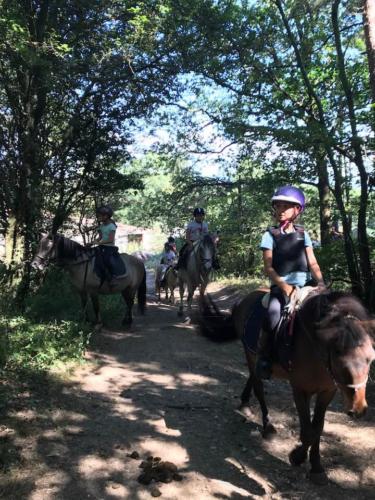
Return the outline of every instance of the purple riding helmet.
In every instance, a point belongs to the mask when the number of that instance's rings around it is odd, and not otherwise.
[[[275,201],[284,201],[297,204],[301,207],[300,212],[303,212],[305,208],[305,198],[304,193],[300,189],[293,186],[283,186],[277,189],[276,189],[271,199],[272,207]]]

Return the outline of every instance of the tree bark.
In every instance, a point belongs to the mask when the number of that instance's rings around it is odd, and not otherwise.
[[[326,156],[324,151],[316,151],[315,155],[317,164],[318,182],[319,205],[320,225],[320,234],[322,247],[330,242],[330,219],[331,215],[330,204],[330,192],[329,179],[326,160]]]
[[[363,14],[364,28],[365,37],[367,52],[369,71],[370,83],[372,95],[373,112],[372,115],[374,121],[373,125],[373,129],[375,129],[375,4],[374,0],[364,0],[364,10]]]

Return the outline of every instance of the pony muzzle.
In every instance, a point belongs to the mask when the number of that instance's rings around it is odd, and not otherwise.
[[[35,257],[31,263],[31,267],[36,270],[40,271],[44,270],[46,266],[42,259],[41,259],[37,257],[39,256]]]
[[[367,411],[368,405],[366,399],[366,393],[365,386],[357,390],[349,389],[344,391],[345,404],[347,408],[347,413],[349,417],[355,418],[359,418],[365,415]],[[347,392],[350,391],[350,394]]]

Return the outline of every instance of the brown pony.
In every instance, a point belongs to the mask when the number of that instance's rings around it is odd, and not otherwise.
[[[59,235],[42,234],[39,243],[37,251],[31,265],[36,269],[42,270],[47,267],[50,262],[54,262],[63,267],[67,270],[74,286],[80,294],[83,309],[86,313],[88,296],[90,295],[94,310],[96,324],[101,324],[98,295],[121,293],[127,306],[123,325],[130,326],[132,322],[132,309],[135,297],[137,295],[140,312],[143,313],[146,305],[146,272],[143,262],[136,257],[126,254],[120,254],[126,266],[126,274],[123,278],[119,278],[112,286],[101,280],[94,271],[94,262],[95,250],[87,248],[74,241]]]
[[[161,281],[161,271],[160,266],[156,269],[155,278],[155,293],[158,298],[159,303],[161,299],[161,289],[163,288],[165,292],[165,296],[166,300],[173,304],[175,303],[174,291],[177,286],[178,282],[178,274],[176,269],[172,266],[168,267],[166,271],[164,276],[163,283]]]
[[[295,447],[289,455],[291,465],[300,465],[306,460],[308,453],[311,466],[310,478],[315,482],[321,484],[328,481],[320,459],[320,440],[323,429],[326,410],[338,388],[343,394],[347,413],[352,416],[360,417],[367,411],[366,384],[368,379],[370,366],[375,357],[372,334],[375,324],[359,301],[354,296],[341,292],[327,292],[307,299],[295,316],[293,328],[293,345],[290,371],[275,363],[272,370],[273,377],[288,379],[293,391],[294,401],[299,415],[301,444]],[[213,340],[224,341],[242,337],[247,319],[255,304],[266,292],[258,290],[251,293],[233,308],[232,315],[224,318],[213,303],[206,306],[206,315],[207,319],[203,319],[203,333]],[[253,389],[261,407],[263,426],[263,437],[267,437],[276,431],[269,419],[262,380],[255,376],[255,354],[244,348],[249,370],[249,377],[241,396],[241,410],[245,413],[249,412],[249,398]],[[316,398],[312,419],[310,413],[310,403],[314,394]],[[208,316],[207,310],[211,315],[211,320]],[[215,310],[213,315],[211,305]]]

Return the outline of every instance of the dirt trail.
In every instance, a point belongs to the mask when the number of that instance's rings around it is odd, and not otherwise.
[[[174,306],[156,303],[150,299],[146,317],[136,317],[132,332],[104,330],[95,337],[93,350],[87,355],[92,362],[76,371],[73,377],[66,382],[32,386],[20,392],[2,418],[0,436],[3,446],[3,470],[0,476],[0,498],[41,500],[58,499],[150,499],[155,483],[145,486],[138,482],[141,460],[150,455],[175,463],[183,480],[157,484],[163,499],[234,499],[248,498],[333,499],[374,498],[375,470],[373,463],[375,435],[373,414],[361,422],[352,422],[341,412],[341,402],[338,397],[328,413],[322,449],[330,480],[329,485],[324,487],[313,486],[306,478],[306,468],[291,468],[286,457],[298,438],[297,420],[288,385],[281,382],[269,382],[267,388],[271,417],[278,431],[277,438],[268,442],[263,441],[259,433],[259,411],[254,401],[254,421],[246,422],[235,410],[246,376],[246,368],[240,343],[216,345],[199,336],[193,327],[180,323]],[[233,293],[211,285],[211,293],[225,307],[234,299]],[[375,408],[375,391],[373,383],[369,387],[369,406]],[[134,450],[140,455],[139,459],[128,457]]]

